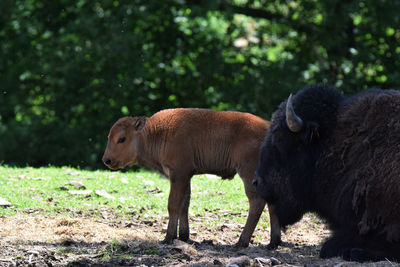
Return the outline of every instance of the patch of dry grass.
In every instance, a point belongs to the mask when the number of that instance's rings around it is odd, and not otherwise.
[[[64,217],[46,217],[23,215],[15,215],[17,216],[2,218],[0,220],[0,243],[23,243],[25,244],[41,242],[46,243],[60,243],[66,240],[72,240],[75,242],[84,242],[88,243],[95,242],[109,242],[113,240],[123,241],[124,240],[134,240],[138,239],[142,240],[157,241],[160,236],[139,225],[134,228],[113,227],[103,223],[97,222],[91,220],[78,218],[76,219]]]

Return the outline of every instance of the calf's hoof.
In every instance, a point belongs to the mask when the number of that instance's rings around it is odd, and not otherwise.
[[[188,243],[189,238],[189,234],[185,235],[187,234],[183,235],[179,235],[179,240],[184,241],[182,242],[187,242]]]
[[[281,240],[276,241],[272,241],[272,239],[268,245],[267,244],[267,249],[269,250],[273,250],[277,249],[280,244],[282,243]]]
[[[175,238],[171,238],[173,237],[166,236],[165,239],[160,242],[161,244],[168,245],[172,244],[174,239],[177,239]]]
[[[249,246],[249,241],[246,241],[240,240],[232,247],[236,249],[245,248]]]

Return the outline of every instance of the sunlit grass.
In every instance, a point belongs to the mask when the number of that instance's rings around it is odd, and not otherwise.
[[[154,172],[142,170],[135,172],[89,171],[66,167],[26,168],[14,168],[0,165],[0,195],[13,205],[9,208],[0,208],[0,216],[10,216],[20,213],[27,213],[54,216],[73,216],[77,214],[96,217],[101,216],[103,208],[120,216],[139,214],[143,216],[168,216],[167,205],[169,190],[169,181]],[[191,186],[192,190],[190,209],[190,216],[204,216],[208,214],[220,214],[219,218],[211,218],[205,222],[198,222],[211,227],[223,223],[227,220],[232,220],[243,225],[247,219],[248,203],[241,179],[237,176],[232,180],[225,180],[209,175],[198,175],[192,178]],[[95,190],[104,190],[115,198],[109,199],[96,195]],[[71,195],[68,190],[91,190],[88,195]],[[86,189],[76,189],[68,183],[72,181],[79,181],[85,185]],[[263,227],[268,227],[268,219],[262,219],[259,224]]]

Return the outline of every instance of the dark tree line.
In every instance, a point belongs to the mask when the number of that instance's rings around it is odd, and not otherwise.
[[[12,165],[67,165],[96,168],[101,166],[100,157],[105,146],[108,129],[117,118],[128,115],[149,115],[161,109],[176,107],[204,107],[221,110],[238,110],[254,113],[268,119],[273,111],[283,99],[306,84],[321,82],[335,85],[348,95],[370,87],[399,89],[400,61],[400,1],[390,0],[343,1],[339,0],[259,1],[204,1],[192,0],[135,1],[2,0],[0,7],[0,162]]]

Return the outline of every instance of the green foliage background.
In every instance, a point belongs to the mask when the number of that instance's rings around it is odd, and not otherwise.
[[[267,119],[280,102],[293,92],[310,83],[321,82],[335,85],[349,95],[369,87],[398,89],[400,82],[400,1],[384,0],[345,1],[341,0],[274,0],[208,0],[151,0],[114,1],[66,0],[1,0],[0,8],[0,162],[12,165],[67,165],[94,168],[102,167],[100,159],[105,147],[108,130],[117,118],[128,115],[150,115],[161,109],[175,107],[204,107],[222,110],[232,109],[255,113]]]

